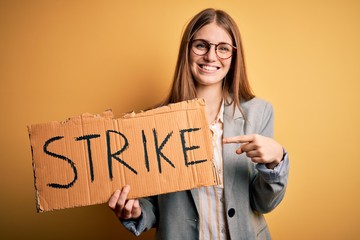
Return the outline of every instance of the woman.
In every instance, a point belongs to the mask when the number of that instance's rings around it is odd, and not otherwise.
[[[240,35],[236,24],[228,14],[220,10],[206,9],[194,16],[185,29],[180,48],[172,88],[166,103],[172,103],[195,98],[205,98],[206,110],[213,138],[214,158],[222,183],[218,186],[207,187],[156,196],[150,198],[126,200],[131,186],[126,186],[121,190],[116,191],[108,202],[109,206],[120,219],[125,227],[137,235],[153,227],[157,228],[156,235],[157,239],[271,239],[266,223],[262,214],[272,211],[281,201],[285,193],[289,166],[287,154],[281,145],[271,138],[273,134],[273,110],[270,104],[254,96],[247,79]]]

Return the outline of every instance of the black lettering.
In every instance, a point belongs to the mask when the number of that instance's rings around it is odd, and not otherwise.
[[[172,131],[168,134],[167,135],[159,147],[158,143],[157,134],[155,129],[153,129],[153,133],[154,137],[155,145],[156,152],[158,164],[158,168],[160,173],[162,172],[161,165],[160,157],[164,158],[174,169],[175,167],[174,165],[161,151],[172,135],[173,133]]]
[[[187,166],[195,164],[198,164],[207,161],[206,159],[202,160],[190,161],[190,162],[188,161],[187,152],[188,151],[194,150],[200,148],[199,146],[194,146],[186,147],[186,143],[184,134],[187,132],[192,132],[200,130],[200,128],[190,128],[188,129],[184,129],[180,130],[181,141],[182,145],[183,152],[185,164]]]
[[[90,139],[97,138],[101,136],[98,134],[89,134],[91,135],[86,135],[75,138],[76,140],[77,141],[86,140],[87,144],[88,153],[89,163],[90,172],[91,178],[91,182],[95,181],[94,180],[94,175],[93,166],[92,157],[91,146]]]
[[[134,169],[124,161],[118,157],[117,156],[124,152],[129,146],[128,141],[124,134],[121,133],[114,130],[108,130],[107,132],[106,130],[107,146],[108,164],[109,176],[111,180],[113,179],[112,166],[112,158],[116,159],[116,160],[122,164],[134,173],[137,174],[137,171]],[[118,151],[112,154],[111,147],[110,141],[111,143],[110,137],[110,133],[114,133],[120,135],[124,140],[124,146]]]
[[[147,146],[146,142],[147,143],[146,137],[143,129],[142,131],[142,135],[143,143],[144,151],[145,165],[147,169],[148,173],[150,170],[149,161],[148,157]]]
[[[61,159],[65,161],[70,165],[72,169],[74,174],[74,178],[73,179],[70,183],[66,184],[50,183],[46,185],[53,188],[63,188],[67,189],[73,186],[77,179],[77,170],[75,166],[75,163],[68,158],[62,155],[57,154],[49,151],[48,148],[49,144],[54,142],[63,138],[65,138],[62,136],[58,136],[51,138],[45,142],[43,149],[45,153],[53,157]]]

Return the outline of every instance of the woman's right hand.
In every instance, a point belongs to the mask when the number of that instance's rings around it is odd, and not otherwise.
[[[140,204],[138,199],[127,199],[128,194],[130,190],[130,186],[129,185],[125,185],[122,189],[123,190],[116,190],[109,200],[108,203],[109,208],[113,210],[113,211],[117,217],[125,220],[130,219],[136,219],[140,217],[142,212]]]

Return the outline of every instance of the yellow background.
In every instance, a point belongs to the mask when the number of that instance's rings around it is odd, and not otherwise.
[[[207,7],[221,8],[230,13],[239,25],[244,43],[249,76],[256,94],[272,102],[275,109],[275,136],[291,153],[291,171],[288,190],[284,200],[278,208],[266,216],[274,239],[358,239],[360,223],[360,160],[359,156],[360,142],[360,0],[314,0],[292,1],[285,0],[261,1],[230,0],[142,1],[74,1],[0,0],[0,71],[1,149],[0,185],[1,189],[0,220],[0,239],[135,239],[125,231],[105,204],[37,214],[35,210],[35,200],[30,148],[26,125],[31,124],[59,120],[85,112],[98,113],[111,107],[118,118],[125,112],[143,109],[161,100],[168,93],[174,69],[181,33],[187,21],[197,12]],[[152,231],[138,239],[148,239],[153,235]]]

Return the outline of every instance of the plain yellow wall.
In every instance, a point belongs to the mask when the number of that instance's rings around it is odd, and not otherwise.
[[[0,201],[0,239],[134,239],[121,226],[106,205],[101,205],[63,210],[40,214],[36,214],[31,155],[26,125],[62,119],[85,112],[98,113],[111,107],[118,118],[125,112],[143,109],[161,100],[168,92],[175,64],[181,33],[186,22],[197,12],[207,7],[221,8],[230,13],[239,25],[244,43],[249,76],[256,94],[272,102],[275,109],[275,136],[291,153],[291,172],[288,191],[284,200],[278,208],[266,216],[274,239],[357,239],[360,225],[360,92],[360,0],[314,0],[292,1],[287,0],[259,1],[242,0],[130,1],[10,0],[0,0],[0,89],[1,131],[0,186],[2,191]],[[153,235],[153,231],[138,239],[148,239]]]

